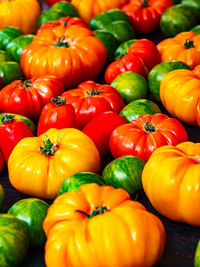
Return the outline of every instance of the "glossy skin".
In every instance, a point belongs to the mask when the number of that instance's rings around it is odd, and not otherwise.
[[[161,55],[161,60],[164,61],[168,61],[177,60],[181,61],[185,63],[191,68],[193,69],[195,66],[200,64],[200,35],[197,34],[191,31],[187,31],[189,32],[183,32],[178,34],[174,37],[172,38],[168,38],[160,42],[157,46],[158,49]],[[188,42],[191,41],[192,43],[187,45],[186,41],[187,42]]]
[[[103,112],[108,111],[113,111],[119,113],[124,106],[125,105],[118,91],[113,87],[109,85],[105,84],[102,85],[92,81],[81,82],[77,88],[66,91],[61,96],[66,99],[66,102],[72,104],[75,110],[77,127],[81,129],[93,118],[97,115]]]
[[[52,128],[38,137],[26,138],[16,145],[8,161],[8,171],[11,184],[19,191],[25,194],[45,199],[52,199],[56,197],[58,189],[63,181],[71,174],[82,171],[90,171],[98,174],[100,167],[100,156],[98,151],[92,140],[80,131],[73,128],[67,128],[59,130]],[[49,138],[51,145],[49,151],[47,148],[47,142]],[[47,150],[50,152],[47,154]]]
[[[13,149],[17,144],[19,141],[26,137],[33,137],[33,134],[27,125],[22,121],[13,117],[9,122],[5,122],[3,121],[0,125],[0,146],[6,163],[8,163],[8,159]]]
[[[42,109],[44,105],[48,103],[51,99],[51,98],[56,96],[61,95],[64,90],[64,87],[61,81],[56,77],[52,75],[45,75],[33,78],[24,82],[20,80],[13,81],[13,82],[1,89],[0,94],[0,112],[9,112],[19,114],[27,117],[35,121],[39,116]]]
[[[23,199],[18,201],[11,206],[8,211],[8,214],[10,214],[14,216],[23,222],[27,227],[29,233],[30,239],[30,246],[36,248],[36,247],[40,247],[44,245],[46,241],[46,237],[43,228],[43,222],[46,216],[49,205],[45,201],[35,198],[26,198],[28,199]]]
[[[1,253],[0,262],[0,266],[12,267],[16,266],[20,266],[20,265],[24,260],[28,253],[29,245],[29,235],[26,226],[18,219],[12,215],[4,214],[0,214],[0,247]]]
[[[61,0],[45,0],[46,4],[50,6],[60,1],[63,1]]]
[[[16,62],[12,61],[5,61],[7,62],[2,62],[0,65],[0,70],[1,84],[1,88],[2,88],[7,85],[16,80],[22,79],[24,76],[22,72],[20,64]]]
[[[38,20],[41,11],[39,2],[36,0],[16,0],[12,1],[0,1],[0,28],[3,28],[9,26],[13,26],[18,28],[23,31],[24,34],[33,33],[36,28],[37,18]]]
[[[75,267],[79,266],[86,267],[94,267],[107,266],[111,267],[128,266],[148,267],[154,265],[155,262],[159,260],[163,252],[165,241],[165,231],[162,223],[156,216],[146,210],[143,205],[138,202],[130,200],[128,193],[122,189],[118,189],[108,186],[99,186],[96,184],[87,184],[80,187],[78,191],[68,192],[59,196],[50,207],[44,222],[44,229],[47,236],[47,242],[45,246],[45,258],[46,266],[51,267],[57,266],[64,267]],[[87,213],[94,211],[98,206],[102,206],[108,209],[102,214],[97,215],[89,219],[79,211]]]
[[[45,29],[33,39],[33,42],[24,49],[21,58],[21,63],[22,69],[26,77],[28,78],[41,75],[48,74],[56,75],[63,83],[66,89],[73,88],[84,80],[97,78],[96,77],[102,69],[106,61],[106,49],[102,42],[94,36],[93,32],[86,28],[73,25],[69,27],[56,30],[56,28],[52,29]]]
[[[132,24],[133,29],[139,34],[142,34],[149,33],[159,28],[160,19],[163,12],[168,8],[174,4],[171,0],[145,0],[147,1],[141,0],[131,0],[127,5],[123,6],[122,10],[128,15]]]
[[[146,162],[154,151],[160,146],[169,145],[176,145],[180,143],[188,140],[188,135],[186,131],[179,121],[173,118],[169,118],[167,115],[158,113],[153,115],[149,115],[149,114],[141,116],[127,124],[120,126],[115,129],[111,135],[109,143],[110,151],[114,158],[120,157],[126,155],[132,155],[136,156],[140,158]]]
[[[196,125],[197,123],[200,127],[200,107],[199,96],[200,80],[200,76],[196,75],[193,71],[181,69],[182,70],[175,70],[170,72],[165,75],[161,82],[160,89],[160,97],[163,105],[168,112],[174,117],[186,123]]]
[[[23,35],[23,32],[19,29],[15,27],[9,26],[7,27],[6,27],[0,30],[0,49],[5,50],[7,45],[9,44],[9,42],[21,35]]]
[[[185,142],[175,146],[165,146],[157,149],[152,155],[144,168],[142,176],[142,182],[144,190],[151,203],[158,212],[170,219],[180,222],[186,223],[197,226],[200,226],[200,211],[198,206],[200,201],[199,185],[200,187],[199,171],[200,167],[199,162],[200,143]]]
[[[142,185],[141,178],[143,167],[144,169],[145,162],[139,158],[131,155],[127,155],[129,156],[123,156],[116,159],[112,161],[107,165],[106,166],[103,171],[102,176],[106,184],[112,186],[116,188],[122,188],[128,192],[130,196],[133,196],[136,191],[142,189]]]
[[[86,124],[82,130],[87,136],[91,138],[97,147],[102,157],[108,154],[109,152],[109,139],[112,132],[115,128],[121,125],[126,123],[126,120],[122,117],[120,116],[116,113],[112,111],[107,111],[97,115]]]
[[[65,100],[64,99],[60,99],[60,97],[56,97],[51,99],[51,101],[44,106],[39,117],[39,119],[37,129],[37,136],[38,136],[42,134],[51,128],[61,129],[66,128],[76,128],[76,118],[74,109],[71,104],[67,104]]]

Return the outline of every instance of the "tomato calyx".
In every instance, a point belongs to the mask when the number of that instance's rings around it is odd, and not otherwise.
[[[144,128],[146,132],[146,133],[150,133],[156,131],[156,130],[155,126],[148,121],[147,121],[144,126]]]
[[[149,5],[147,1],[148,0],[142,0],[141,3],[143,8],[147,8]]]
[[[55,43],[55,46],[58,47],[63,47],[68,48],[69,46],[69,45],[66,39],[65,40],[65,36],[61,36],[63,37],[59,37],[58,41]]]
[[[40,147],[40,151],[46,155],[47,156],[53,156],[54,154],[57,150],[57,148],[58,148],[56,143],[52,143],[49,138],[45,138],[47,139],[44,141],[44,147]]]
[[[27,88],[31,87],[32,81],[30,80],[25,80],[24,82],[23,80],[23,85],[25,89],[29,89]]]
[[[188,39],[187,39],[185,43],[184,42],[184,46],[187,50],[188,49],[196,47],[194,45],[194,41],[192,41]]]
[[[87,95],[86,98],[88,98],[88,97],[101,94],[102,92],[99,91],[103,88],[96,89],[94,85],[94,88],[90,91],[86,91]]]
[[[58,96],[56,97],[52,97],[50,101],[51,102],[57,106],[60,106],[66,104],[66,102],[65,98],[61,97],[62,96]]]
[[[110,210],[105,206],[100,206],[102,205],[98,206],[97,206],[95,210],[91,211],[90,214],[89,214],[85,212],[80,210],[75,210],[78,212],[84,215],[85,215],[85,217],[89,219],[97,215],[102,214]]]
[[[4,115],[1,121],[3,122],[1,123],[11,123],[12,122],[14,117],[16,116],[14,115],[8,114],[4,114]]]

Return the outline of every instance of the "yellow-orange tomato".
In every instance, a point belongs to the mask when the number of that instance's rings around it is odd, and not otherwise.
[[[95,16],[105,11],[116,8],[120,8],[128,2],[128,0],[102,0],[68,0],[71,4],[75,6],[81,18],[85,20],[87,23]]]
[[[167,73],[163,78],[160,85],[160,97],[163,105],[169,113],[173,116],[186,123],[196,125],[196,124],[200,125],[200,77],[190,70],[183,69],[179,69]]]
[[[142,175],[142,182],[144,190],[151,203],[158,212],[171,219],[180,222],[182,222],[197,226],[200,226],[200,211],[199,207],[200,201],[200,160],[199,162],[200,154],[200,143],[185,142],[174,146],[164,146],[157,149],[151,156],[149,160],[144,167]]]
[[[13,26],[18,28],[22,30],[25,34],[32,33],[35,31],[38,18],[39,18],[41,10],[40,9],[40,5],[38,1],[36,0],[14,0],[10,1],[0,0],[0,29],[9,26]]]
[[[100,267],[104,266],[115,267],[123,267],[121,266],[131,267],[135,266],[140,267],[146,267],[154,265],[161,257],[163,252],[165,241],[165,230],[161,221],[154,215],[146,210],[143,205],[138,202],[130,200],[129,194],[123,189],[116,189],[110,186],[99,186],[96,184],[84,184],[76,191],[70,191],[59,196],[50,207],[43,225],[47,238],[47,242],[45,248],[45,261],[47,267]]]
[[[69,176],[77,172],[86,171],[98,173],[100,166],[100,156],[96,147],[91,139],[79,130],[72,128],[66,128],[59,130],[52,128],[38,137],[24,138],[15,146],[9,158],[8,165],[8,173],[11,184],[19,191],[25,194],[43,198],[55,198],[58,190],[62,182]]]
[[[182,32],[178,34],[174,37],[165,39],[158,44],[157,47],[161,55],[162,62],[163,61],[168,61],[177,60],[181,61],[185,63],[193,69],[195,66],[200,64],[200,35],[190,31],[186,32]]]

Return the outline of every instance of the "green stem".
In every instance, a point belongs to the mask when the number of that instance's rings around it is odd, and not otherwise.
[[[142,0],[141,3],[143,8],[147,8],[149,6],[147,0]]]
[[[1,123],[11,123],[12,122],[14,117],[15,117],[15,115],[5,114],[4,115],[1,121],[3,122]]]
[[[156,130],[155,126],[148,121],[149,122],[146,122],[145,126],[144,124],[144,128],[146,132],[147,133],[154,132]]]
[[[194,46],[194,42],[188,39],[187,39],[184,45],[185,48],[188,49],[196,47]]]
[[[82,214],[86,216],[85,217],[89,219],[97,215],[102,214],[110,210],[106,207],[101,206],[97,206],[95,210],[94,210],[89,214],[83,211],[79,210],[76,211]]]
[[[49,138],[46,138],[45,142],[44,140],[44,147],[40,147],[40,151],[46,155],[47,156],[53,156],[54,154],[57,150],[57,145],[56,143],[52,143]]]
[[[63,36],[59,38],[55,45],[57,47],[63,47],[68,48],[69,46],[69,45],[66,40],[65,37],[66,36]]]
[[[31,80],[25,80],[23,83],[25,89],[27,89],[31,86],[32,82]]]
[[[62,96],[59,96],[51,98],[50,102],[51,102],[57,106],[60,106],[66,104],[66,102],[65,98],[61,97]]]
[[[101,87],[100,89],[96,89],[94,85],[94,88],[90,91],[85,92],[87,93],[86,99],[87,98],[94,95],[98,95],[102,93],[101,91],[100,93]]]

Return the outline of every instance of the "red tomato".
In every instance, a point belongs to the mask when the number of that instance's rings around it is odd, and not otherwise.
[[[163,12],[169,7],[173,5],[173,2],[170,0],[131,0],[128,4],[123,7],[122,9],[129,17],[134,30],[136,32],[140,34],[149,33],[159,28],[160,19]]]
[[[100,114],[99,114],[89,121],[82,130],[86,135],[92,139],[99,151],[102,157],[109,153],[109,139],[112,132],[115,128],[121,125],[126,123],[126,120],[122,117],[116,113],[112,111],[107,111]]]
[[[56,3],[60,1],[64,1],[62,0],[45,0],[46,4],[49,6],[51,6]]]
[[[3,169],[4,165],[4,159],[1,149],[0,150],[0,173]]]
[[[145,69],[145,66],[143,60],[137,55],[133,53],[128,53],[130,54],[127,54],[120,59],[115,61],[108,65],[108,66],[105,72],[104,77],[106,83],[110,84],[117,76],[123,72],[130,71],[136,72],[137,73],[144,77],[147,77],[147,69]]]
[[[93,118],[97,115],[105,111],[113,111],[119,113],[125,105],[123,100],[120,94],[115,88],[111,86],[106,84],[102,85],[94,82],[95,81],[85,81],[80,84],[76,89],[72,89],[64,92],[61,96],[65,98],[68,103],[72,104],[75,110],[77,126],[80,130]]]
[[[23,80],[18,80],[14,81],[1,89],[0,94],[0,112],[4,112],[13,113],[25,116],[35,121],[39,116],[42,109],[44,105],[48,103],[51,99],[51,98],[59,95],[63,93],[64,87],[60,80],[56,77],[51,75],[46,75],[44,76],[36,77],[29,80],[21,81]]]
[[[153,115],[146,114],[141,116],[127,124],[118,127],[112,132],[109,143],[109,147],[112,154],[114,158],[120,157],[126,155],[133,155],[138,157],[145,161],[147,161],[154,150],[161,146],[168,145],[177,145],[177,144],[188,140],[188,135],[186,131],[180,122],[174,118],[170,118],[164,114],[157,113]]]
[[[8,159],[13,149],[20,140],[26,137],[33,137],[33,135],[26,123],[18,119],[16,119],[14,115],[11,115],[5,114],[0,125],[0,145],[6,164],[8,161]]]
[[[59,129],[68,128],[76,128],[76,120],[75,113],[74,109],[71,104],[66,104],[66,100],[62,97],[58,96],[57,97],[53,97],[50,102],[44,106],[40,115],[37,130],[37,134],[38,136],[47,131],[48,129],[53,128]]]
[[[151,41],[147,39],[140,39],[133,43],[129,48],[127,52],[128,54],[133,53],[138,56],[143,60],[144,64],[148,69],[149,71],[155,66],[161,62],[161,57],[156,45]]]

